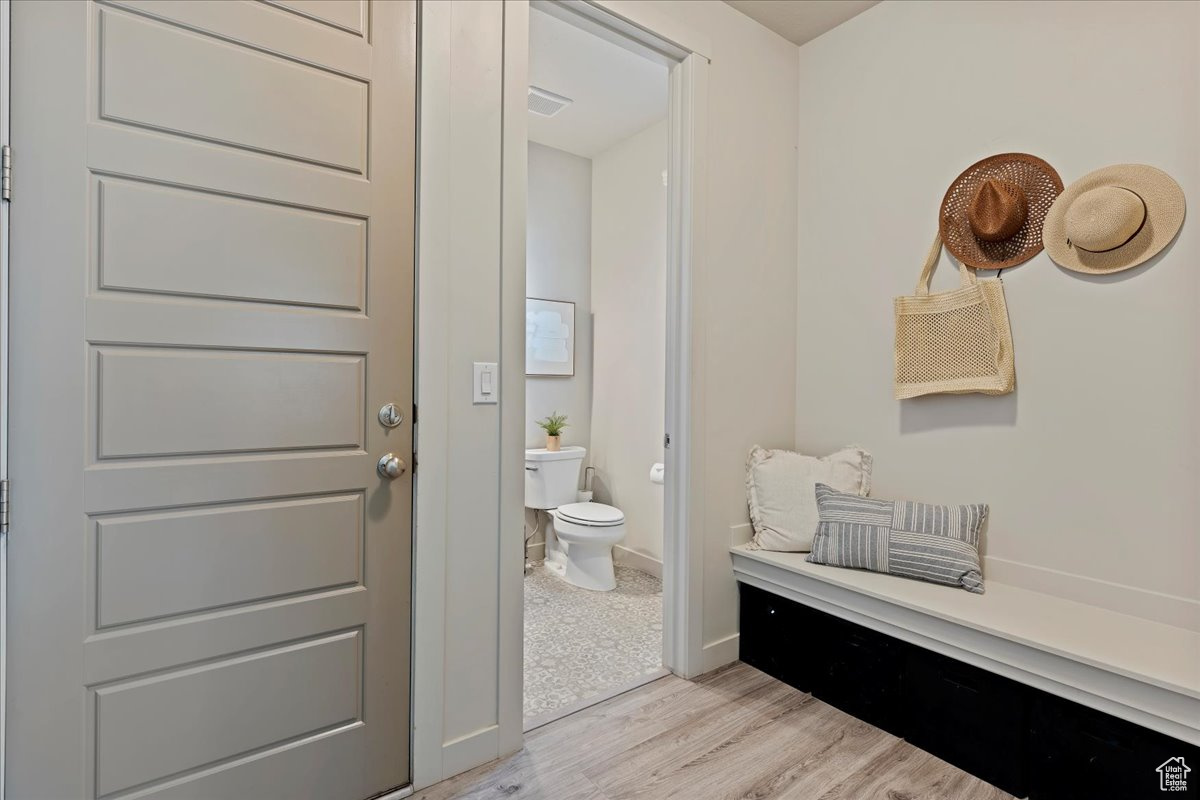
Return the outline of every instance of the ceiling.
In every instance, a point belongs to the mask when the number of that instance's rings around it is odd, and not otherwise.
[[[880,0],[724,0],[727,4],[796,44],[801,45],[817,37],[877,4]]]
[[[572,99],[573,103],[553,117],[547,118],[528,112],[529,140],[590,158],[667,116],[668,104],[667,70],[665,66],[536,9],[530,10],[530,84]]]

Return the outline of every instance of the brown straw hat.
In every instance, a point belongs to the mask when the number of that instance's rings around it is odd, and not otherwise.
[[[1128,269],[1146,261],[1164,249],[1178,234],[1185,217],[1185,199],[1181,187],[1165,172],[1147,165],[1122,164],[1105,167],[1085,175],[1070,185],[1053,204],[1045,219],[1043,234],[1048,255],[1061,266],[1081,273],[1104,274]]]
[[[1002,269],[1022,263],[1041,251],[1043,221],[1054,200],[1063,191],[1063,184],[1057,172],[1042,159],[1023,153],[1008,153],[988,157],[970,166],[951,184],[943,199],[939,216],[939,230],[946,249],[968,267],[988,269]]]

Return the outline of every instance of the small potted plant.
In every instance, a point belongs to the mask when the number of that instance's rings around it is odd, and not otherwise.
[[[545,419],[535,423],[546,432],[546,449],[551,452],[556,452],[560,451],[561,445],[561,435],[562,431],[567,425],[567,415],[558,415],[556,411]]]

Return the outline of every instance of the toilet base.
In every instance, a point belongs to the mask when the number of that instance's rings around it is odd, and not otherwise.
[[[612,545],[570,542],[567,555],[561,575],[566,581],[578,587],[594,591],[611,591],[616,588],[615,573],[612,555]]]

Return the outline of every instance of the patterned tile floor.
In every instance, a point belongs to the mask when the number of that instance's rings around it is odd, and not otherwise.
[[[559,710],[610,690],[634,684],[640,677],[662,668],[662,587],[659,578],[625,566],[616,566],[617,588],[610,592],[595,592],[579,588],[548,572],[538,562],[524,580],[524,715],[526,719],[546,717]]]

